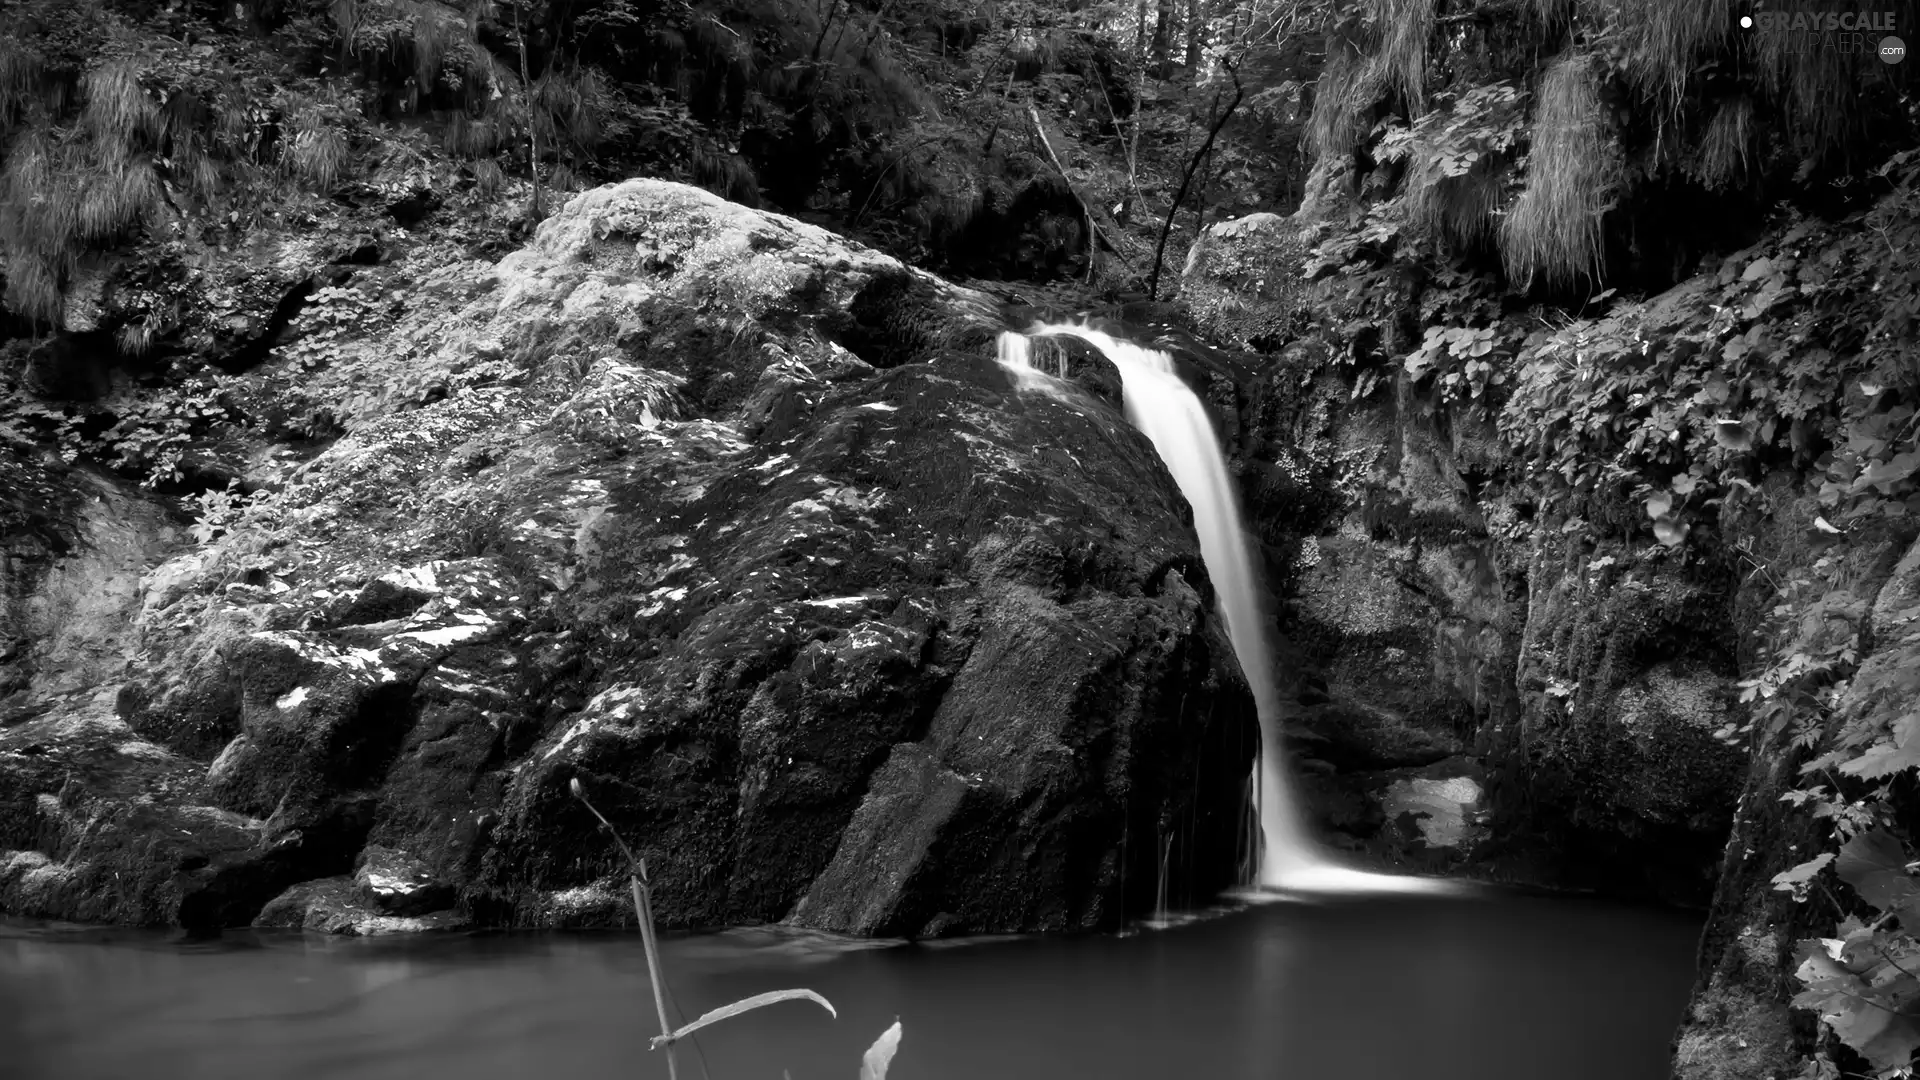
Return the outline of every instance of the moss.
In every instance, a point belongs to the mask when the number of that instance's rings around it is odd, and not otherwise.
[[[1783,1080],[1800,1075],[1801,1057],[1796,1051],[1785,1004],[1759,997],[1746,988],[1728,986],[1717,977],[1692,1001],[1685,1026],[1675,1041],[1673,1080]]]

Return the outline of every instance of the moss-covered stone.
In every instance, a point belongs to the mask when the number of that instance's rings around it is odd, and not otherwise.
[[[73,734],[71,703],[45,702],[47,726],[0,735],[0,798],[20,814],[4,844],[21,853],[0,891],[9,911],[212,926],[267,922],[364,933],[376,900],[323,885],[383,850],[482,923],[543,926],[625,922],[621,855],[568,789],[575,778],[653,867],[659,918],[670,926],[791,919],[821,928],[902,934],[1107,927],[1152,903],[1156,847],[1126,838],[1176,833],[1174,888],[1199,898],[1230,882],[1254,726],[1248,694],[1218,625],[1186,506],[1145,440],[1098,398],[1073,406],[1019,394],[992,358],[985,300],[816,228],[668,183],[636,181],[580,195],[499,265],[434,260],[369,268],[352,290],[318,293],[288,347],[234,382],[236,401],[276,404],[290,419],[255,429],[267,438],[305,439],[293,417],[322,416],[342,434],[317,454],[247,454],[249,500],[214,543],[165,558],[139,589],[101,601],[134,629],[91,743]],[[58,813],[42,803],[55,775],[112,745],[171,771],[149,817],[226,822],[199,857],[170,840],[152,850],[194,870],[148,865],[127,791],[152,786],[119,757],[79,776]],[[84,889],[113,872],[149,885],[83,902]],[[61,832],[81,807],[121,826]]]

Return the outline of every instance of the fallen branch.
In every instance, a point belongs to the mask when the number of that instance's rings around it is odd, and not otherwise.
[[[1084,212],[1090,234],[1131,268],[1131,264],[1109,233],[1101,228],[1094,205],[1078,189],[1053,148],[1046,134],[1037,108],[1029,106],[1029,112],[1038,140],[1052,163],[1066,184],[1070,193]]]

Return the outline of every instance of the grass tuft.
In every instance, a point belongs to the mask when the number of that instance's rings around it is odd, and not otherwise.
[[[1596,282],[1602,279],[1604,254],[1601,218],[1610,205],[1619,174],[1614,148],[1603,127],[1604,112],[1596,67],[1588,56],[1576,54],[1559,59],[1546,71],[1538,96],[1526,187],[1502,224],[1500,239],[1508,276],[1522,290],[1541,277],[1551,285],[1571,285],[1583,278]]]
[[[501,166],[491,158],[481,157],[472,162],[469,167],[474,175],[476,190],[483,196],[491,197],[503,189],[506,183],[506,175]]]
[[[296,99],[286,111],[285,128],[280,153],[280,164],[283,171],[320,193],[329,192],[345,173],[350,151],[348,138],[328,108],[313,100]]]

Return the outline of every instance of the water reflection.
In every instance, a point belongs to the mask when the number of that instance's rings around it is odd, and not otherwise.
[[[1684,917],[1584,903],[1495,896],[1477,901],[1419,898],[1264,905],[1162,931],[1083,939],[1031,939],[940,948],[763,930],[664,942],[677,1010],[684,1017],[766,990],[806,986],[834,1002],[838,1020],[809,1005],[785,1002],[720,1024],[682,1052],[682,1076],[764,1080],[845,1080],[857,1074],[861,1051],[898,1016],[906,1030],[895,1073],[904,1080],[1205,1077],[1209,1080],[1301,1078],[1464,1080],[1661,1080],[1669,1036],[1687,992],[1694,923]],[[150,937],[97,941],[0,933],[0,1035],[8,1049],[6,1076],[23,1080],[139,1077],[143,1080],[628,1078],[665,1076],[663,1057],[646,1049],[654,1024],[640,943],[624,936],[483,936],[410,942],[263,936],[188,948]]]

